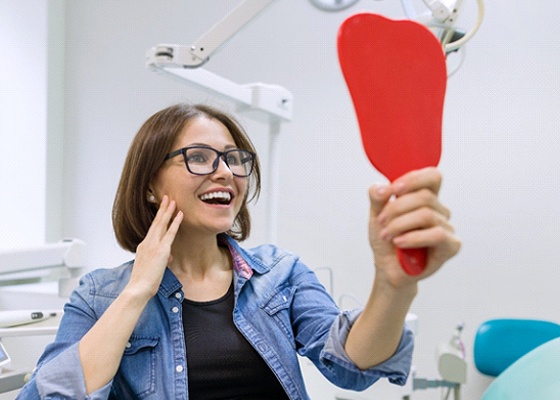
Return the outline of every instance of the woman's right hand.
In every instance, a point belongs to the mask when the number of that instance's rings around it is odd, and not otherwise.
[[[138,294],[147,296],[151,298],[157,293],[165,270],[170,261],[171,255],[171,247],[183,218],[183,214],[180,210],[173,218],[176,208],[176,203],[167,196],[164,196],[160,205],[157,213],[144,239],[138,246],[130,280],[127,289],[132,290]]]
[[[136,257],[132,270],[130,281],[120,295],[116,298],[99,319],[80,341],[79,346],[79,352],[87,394],[91,394],[106,385],[115,375],[121,362],[125,347],[147,302],[157,293],[171,254],[171,247],[183,218],[183,214],[179,211],[175,217],[176,206],[175,202],[164,196],[157,213],[143,241],[138,245]]]

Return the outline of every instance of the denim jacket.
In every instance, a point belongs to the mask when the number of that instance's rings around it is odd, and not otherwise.
[[[272,245],[261,246],[250,251],[242,249],[233,239],[223,235],[219,238],[229,247],[234,263],[234,290],[235,302],[233,317],[235,325],[267,363],[281,382],[290,399],[309,399],[298,363],[297,354],[309,358],[329,381],[342,388],[362,391],[383,376],[400,385],[405,383],[411,364],[413,341],[411,332],[405,327],[397,352],[388,360],[368,370],[359,370],[344,352],[344,344],[349,330],[361,310],[341,312],[311,270],[295,256]],[[78,352],[78,343],[123,289],[129,279],[133,265],[132,261],[117,268],[97,270],[85,275],[65,306],[64,313],[55,341],[46,348],[30,380],[21,391],[17,399],[144,399],[148,400],[175,399],[188,399],[186,354],[182,317],[183,286],[169,269],[165,271],[158,293],[148,302],[127,344],[119,369],[113,380],[99,390],[87,395]]]

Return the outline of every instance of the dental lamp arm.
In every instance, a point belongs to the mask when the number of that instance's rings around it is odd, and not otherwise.
[[[424,4],[429,8],[432,13],[432,16],[438,21],[442,22],[448,19],[450,15],[449,11],[445,4],[440,1],[436,0],[423,0]]]
[[[415,9],[410,0],[400,0],[406,15],[410,19],[415,20],[425,25],[430,28],[442,28],[447,33],[442,39],[442,45],[447,54],[458,49],[464,45],[475,35],[482,23],[484,12],[484,0],[476,0],[478,9],[477,14],[477,19],[472,29],[461,38],[450,43],[450,41],[455,31],[454,27],[458,17],[459,11],[464,0],[457,0],[449,10],[441,1],[433,0],[423,0],[424,4],[430,9],[431,13],[427,14],[416,15]]]
[[[163,67],[198,68],[207,62],[211,54],[227,41],[260,12],[270,4],[274,0],[245,0],[217,23],[207,32],[203,35],[190,46],[185,46],[173,44],[159,44],[147,51],[148,66]]]
[[[449,53],[460,48],[462,46],[473,37],[482,23],[484,12],[484,0],[477,0],[477,5],[478,9],[476,22],[473,28],[468,33],[458,40],[450,43],[452,36],[455,31],[454,27],[459,15],[459,11],[464,0],[456,0],[450,10],[441,1],[435,0],[423,0],[424,4],[429,8],[432,14],[433,21],[437,23],[439,27],[443,28],[446,33],[442,39],[442,45],[446,53]],[[428,21],[421,21],[430,27],[431,23]],[[410,7],[405,6],[405,10],[410,10]],[[403,7],[405,4],[403,1]]]
[[[484,0],[477,0],[478,9],[477,14],[477,19],[473,28],[464,36],[460,39],[451,43],[446,43],[445,38],[443,43],[446,53],[453,51],[460,48],[462,46],[472,38],[478,30],[482,23],[484,15]],[[449,32],[456,21],[459,7],[463,0],[458,0],[455,6],[450,19],[445,25]]]

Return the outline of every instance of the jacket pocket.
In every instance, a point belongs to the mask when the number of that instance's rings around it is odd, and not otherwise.
[[[158,337],[142,337],[132,336],[129,340],[124,352],[120,367],[120,379],[116,379],[122,386],[123,391],[133,394],[136,398],[141,399],[154,393],[156,389],[156,379],[155,375],[156,371],[156,350],[159,339]]]
[[[264,304],[263,309],[278,325],[287,337],[294,348],[295,348],[294,338],[290,315],[291,306],[296,289],[294,286],[285,286],[277,288],[270,299]]]

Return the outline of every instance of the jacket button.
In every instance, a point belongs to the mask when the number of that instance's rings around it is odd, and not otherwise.
[[[172,310],[173,313],[177,313],[179,312],[179,308],[177,307],[173,307]]]
[[[180,373],[181,372],[183,371],[183,367],[182,365],[178,365],[177,367],[176,365],[176,372]]]

